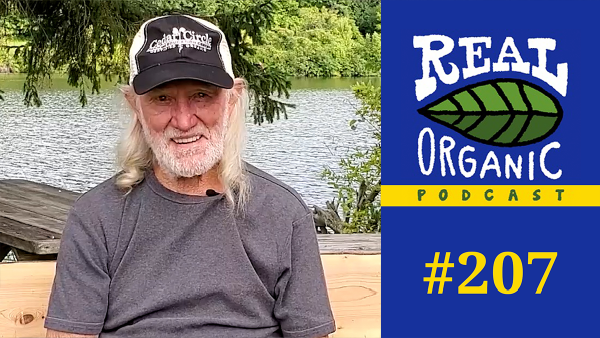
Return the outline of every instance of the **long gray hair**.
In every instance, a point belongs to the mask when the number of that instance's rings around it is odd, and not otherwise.
[[[246,133],[245,118],[249,103],[246,80],[239,78],[235,80],[234,88],[228,90],[228,95],[237,95],[236,103],[230,108],[232,110],[225,136],[223,156],[218,165],[219,176],[225,188],[224,193],[230,203],[239,210],[243,209],[247,202],[250,188],[245,175],[243,156],[246,142]],[[125,85],[120,88],[129,114],[129,123],[122,135],[117,147],[117,165],[120,171],[116,179],[117,186],[127,194],[144,179],[145,172],[150,169],[155,159],[152,151],[144,136],[142,126],[136,114],[137,108],[130,103],[137,100],[130,100],[126,98],[135,98],[136,94],[131,86]]]

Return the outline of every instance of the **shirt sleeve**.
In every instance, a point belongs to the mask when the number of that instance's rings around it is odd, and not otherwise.
[[[322,337],[335,332],[336,328],[333,314],[331,309],[326,282],[319,250],[314,222],[311,212],[293,223],[292,231],[280,256],[282,272],[276,286],[276,301],[274,315],[279,321],[284,337],[297,338],[313,338]]]
[[[56,272],[49,300],[47,316],[43,326],[48,329],[79,334],[98,334],[102,331],[108,303],[108,293],[110,280],[108,272],[108,257],[105,238],[99,221],[95,221],[87,214],[78,215],[74,207],[69,213],[62,237],[56,264]]]

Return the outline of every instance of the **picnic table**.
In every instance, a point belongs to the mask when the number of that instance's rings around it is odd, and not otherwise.
[[[18,261],[41,260],[55,260],[60,246],[60,241],[69,210],[74,201],[81,194],[74,192],[27,180],[11,179],[7,180],[0,180],[0,262],[12,250]],[[319,243],[321,254],[381,254],[381,236],[377,234],[361,234],[351,235],[329,234],[318,234]]]
[[[0,261],[12,250],[18,260],[52,260],[56,258],[60,244],[60,239],[70,207],[79,194],[74,192],[26,180],[0,180]]]

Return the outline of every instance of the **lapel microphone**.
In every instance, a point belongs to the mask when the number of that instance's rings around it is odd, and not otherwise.
[[[218,194],[215,190],[211,189],[207,189],[209,190],[206,190],[206,196],[217,196]]]

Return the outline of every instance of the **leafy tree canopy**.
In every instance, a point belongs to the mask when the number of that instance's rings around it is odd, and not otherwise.
[[[342,15],[351,17],[356,23],[360,32],[364,35],[376,32],[381,33],[381,0],[298,0],[301,7],[324,7],[336,11]]]
[[[269,68],[273,68],[292,76],[328,77],[333,76],[367,76],[380,73],[381,65],[381,46],[379,33],[367,34],[364,38],[351,17],[339,15],[336,11],[326,7],[301,7],[302,0],[285,0],[285,5],[273,14],[273,27],[263,35],[268,43],[256,46],[256,54],[252,57],[255,62],[263,64]]]
[[[253,101],[253,115],[255,123],[272,122],[282,114],[287,118],[286,107],[291,106],[271,97],[275,95],[289,97],[290,82],[283,73],[275,69],[267,69],[250,61],[254,46],[262,42],[262,31],[271,27],[273,19],[272,13],[277,10],[279,1],[273,0],[207,0],[203,1],[175,0],[148,1],[144,0],[62,0],[48,1],[26,0],[0,0],[0,15],[4,24],[9,23],[15,28],[12,32],[26,42],[21,46],[15,46],[15,56],[23,60],[26,76],[24,87],[24,104],[29,105],[42,105],[37,88],[56,71],[66,71],[68,84],[79,89],[80,103],[84,106],[87,102],[86,93],[99,93],[102,79],[126,83],[128,79],[128,48],[133,37],[143,22],[158,15],[181,13],[196,15],[214,23],[222,29],[230,44],[234,73],[248,81]]]

